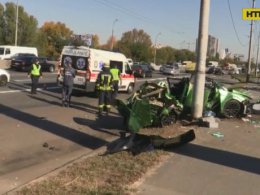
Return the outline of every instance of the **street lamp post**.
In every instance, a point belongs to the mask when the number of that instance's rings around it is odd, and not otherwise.
[[[16,20],[15,33],[15,46],[17,46],[17,41],[18,27],[18,0],[17,0],[16,7]]]
[[[119,20],[117,19],[116,18],[113,22],[112,27],[112,31],[111,44],[111,51],[113,51],[113,44],[114,40],[113,42],[114,36],[114,27],[115,23]]]
[[[161,35],[161,32],[157,33],[157,34],[155,38],[154,49],[154,64],[156,64],[156,58],[157,44],[157,40],[159,35]]]

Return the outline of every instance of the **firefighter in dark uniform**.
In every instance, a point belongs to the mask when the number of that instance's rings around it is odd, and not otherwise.
[[[70,107],[71,99],[72,90],[73,90],[74,79],[76,75],[76,71],[72,66],[71,62],[68,61],[65,65],[64,68],[64,75],[62,91],[62,106]]]
[[[118,94],[119,87],[119,83],[121,86],[121,79],[120,75],[121,73],[117,66],[115,65],[111,65],[110,70],[111,73],[113,77],[112,83],[113,85],[112,98],[111,97],[113,104],[115,104],[115,100]]]
[[[99,74],[96,83],[96,88],[99,92],[98,112],[99,117],[105,109],[107,113],[107,116],[110,111],[111,107],[111,93],[113,89],[112,80],[113,80],[113,76],[110,71],[109,65],[105,63],[103,67],[101,72]]]
[[[37,58],[33,60],[33,63],[30,68],[28,72],[28,77],[31,77],[31,94],[35,94],[37,93],[37,89],[39,81],[40,76],[42,79],[42,75],[41,64],[40,66],[39,61]]]

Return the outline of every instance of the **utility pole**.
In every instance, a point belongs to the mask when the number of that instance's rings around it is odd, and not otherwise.
[[[198,49],[196,65],[195,78],[192,107],[192,118],[195,119],[202,117],[203,111],[204,94],[205,84],[205,72],[206,58],[208,39],[208,34],[209,16],[210,0],[201,0],[200,13],[199,31],[198,34]]]
[[[253,24],[253,20],[251,20],[250,34],[249,43],[248,59],[247,67],[247,71],[246,82],[249,82],[250,78],[251,68],[251,48],[252,38]],[[253,0],[252,4],[252,8],[254,8],[255,4],[255,0]]]
[[[17,41],[18,27],[18,0],[17,0],[16,7],[16,20],[15,33],[15,46],[17,46]]]
[[[260,33],[260,29],[259,31],[258,38],[257,51],[256,61],[255,68],[255,78],[257,78],[258,62],[259,50],[259,45]]]
[[[155,39],[154,48],[154,63],[156,66],[156,61],[157,47],[157,40],[159,35],[161,35],[161,32],[160,32],[156,35]]]
[[[112,31],[111,44],[111,51],[113,51],[113,47],[114,37],[114,27],[115,23],[119,20],[116,18],[113,22],[112,27]]]

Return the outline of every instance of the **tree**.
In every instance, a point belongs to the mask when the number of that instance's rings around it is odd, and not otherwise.
[[[175,54],[176,61],[183,61],[187,60],[191,61],[195,61],[195,53],[191,51],[186,49],[181,49],[183,50],[177,50],[177,52]]]
[[[117,43],[118,50],[123,53],[130,58],[131,58],[135,61],[150,61],[148,60],[152,58],[152,50],[151,45],[152,47],[152,42],[150,36],[142,30],[133,29],[132,31],[125,32],[122,36],[121,40]]]
[[[157,54],[156,56],[158,64],[171,64],[175,62],[176,60],[175,54],[176,50],[173,48],[169,46],[165,47],[162,48],[158,49],[157,50]]]
[[[71,36],[73,32],[68,28],[67,28],[65,24],[60,22],[54,23],[56,22],[45,22],[41,28],[40,27],[40,32],[39,36],[41,37],[41,40],[44,40],[48,43],[46,44],[47,46],[45,51],[47,57],[48,56],[58,57],[60,54],[64,45],[68,45],[71,41]]]
[[[0,29],[3,29],[1,30],[0,31],[0,45],[3,44],[4,44],[4,30],[3,32],[4,26],[4,7],[1,3],[0,6]]]
[[[13,3],[6,3],[4,8],[0,3],[0,14],[1,18],[0,23],[1,27],[0,31],[0,40],[2,44],[8,44],[13,45],[15,42],[16,17],[16,5]],[[33,16],[27,14],[22,6],[18,6],[19,11],[18,24],[17,45],[35,46],[35,42],[37,27],[38,22],[37,21]]]
[[[92,37],[92,48],[99,48],[100,47],[99,40],[99,36],[97,34],[93,34]]]

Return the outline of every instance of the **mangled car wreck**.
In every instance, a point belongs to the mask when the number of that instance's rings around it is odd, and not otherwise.
[[[152,83],[146,82],[140,86],[139,90],[138,90],[124,102],[124,101],[117,99],[117,108],[119,112],[123,117],[127,130],[132,134],[127,137],[124,134],[118,141],[114,142],[108,146],[107,153],[112,153],[124,150],[128,150],[135,154],[148,150],[152,145],[152,148],[160,148],[167,149],[167,148],[187,143],[195,139],[195,134],[193,129],[175,137],[167,138],[159,136],[139,134],[140,129],[151,126],[157,126],[161,127],[168,126],[177,122],[178,120],[183,119],[190,115],[192,107],[193,83],[190,78],[183,78],[179,81],[169,76],[166,81],[161,81],[157,83]],[[207,78],[205,83],[204,100],[204,113],[210,112],[221,117],[231,118],[243,116],[247,113],[251,98],[245,92],[233,89],[228,89],[215,81],[211,79]]]
[[[158,83],[151,83],[147,82],[142,85],[139,90],[130,97],[128,99],[126,103],[120,100],[117,100],[117,108],[120,114],[124,117],[124,121],[128,129],[133,132],[138,132],[140,128],[151,126],[166,126],[174,123],[179,119],[188,116],[191,112],[192,104],[193,84],[190,78],[184,78],[176,82],[176,79],[168,77],[166,81],[161,81]],[[239,117],[247,113],[247,107],[250,103],[250,96],[245,92],[233,89],[228,89],[215,81],[208,78],[206,80],[204,96],[204,112],[210,111],[214,113],[218,116],[229,118]]]

